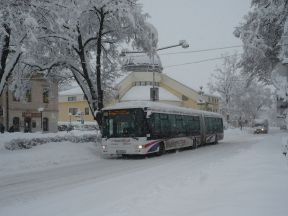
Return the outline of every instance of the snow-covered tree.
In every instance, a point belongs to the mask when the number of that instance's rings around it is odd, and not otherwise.
[[[232,121],[242,120],[246,120],[250,121],[256,118],[261,111],[272,104],[272,99],[271,90],[263,85],[258,83],[254,81],[249,80],[246,75],[241,72],[241,68],[239,68],[238,61],[238,56],[236,52],[235,54],[224,58],[222,66],[217,68],[212,76],[212,80],[208,84],[210,91],[219,95],[220,97],[220,108],[225,116],[228,123]]]
[[[281,39],[284,31],[284,25],[288,16],[288,0],[252,0],[252,9],[244,18],[244,22],[237,27],[234,33],[236,37],[239,37],[243,43],[244,52],[240,63],[243,68],[243,72],[249,75],[251,79],[255,78],[267,84],[271,84],[271,73],[276,64],[280,62],[282,49]]]
[[[4,89],[8,84],[10,89],[15,90],[21,93],[25,84],[27,81],[22,79],[30,78],[34,70],[30,65],[40,61],[37,61],[44,56],[43,54],[45,50],[42,44],[39,43],[37,38],[39,34],[44,34],[53,22],[53,16],[43,5],[43,1],[39,0],[0,0],[1,7],[0,10],[0,82],[0,96],[3,92]],[[17,66],[18,71],[14,70]]]
[[[212,79],[208,84],[210,91],[219,95],[221,99],[220,104],[222,112],[226,119],[226,121],[229,121],[229,118],[232,113],[232,107],[233,97],[235,96],[236,92],[236,85],[244,85],[241,83],[243,83],[240,77],[239,69],[237,65],[238,61],[238,56],[236,52],[234,55],[229,56],[225,57],[221,66],[216,68],[214,73],[212,75]]]
[[[29,31],[25,30],[31,25],[34,25],[34,19],[30,16],[29,11],[30,7],[26,3],[26,1],[9,1],[1,0],[0,2],[1,6],[0,11],[0,60],[1,58],[0,67],[0,95],[1,95],[6,85],[9,78],[24,52],[25,52],[24,41],[27,40]]]
[[[50,74],[65,68],[71,71],[76,81],[82,89],[88,101],[91,110],[99,124],[101,124],[100,118],[97,118],[97,114],[103,107],[103,89],[107,89],[118,75],[117,68],[118,64],[119,48],[122,44],[127,43],[137,48],[140,48],[146,52],[152,53],[156,46],[157,42],[156,34],[148,23],[146,23],[147,14],[143,14],[142,8],[137,2],[137,0],[64,0],[58,1],[56,5],[51,0],[49,9],[57,14],[57,27],[53,26],[53,30],[51,34],[46,34],[39,38],[48,41],[51,46],[51,50],[46,54],[49,56],[54,56],[53,62],[45,66],[49,69]]]
[[[249,86],[248,86],[244,89],[242,89],[242,93],[233,98],[234,107],[239,110],[239,113],[242,119],[251,120],[253,120],[258,117],[259,114],[266,108],[272,108],[270,107],[273,103],[272,94],[270,89],[266,87],[262,84],[260,84],[254,81],[252,81]]]

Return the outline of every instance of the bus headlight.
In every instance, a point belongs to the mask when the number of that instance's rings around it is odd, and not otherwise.
[[[106,148],[106,146],[104,145],[102,145],[102,150],[105,150]]]
[[[138,149],[143,149],[144,148],[143,145],[138,145]]]

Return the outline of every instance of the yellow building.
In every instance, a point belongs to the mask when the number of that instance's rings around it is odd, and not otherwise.
[[[151,62],[150,58],[147,56],[138,54],[138,56],[134,56],[132,55],[128,56],[123,66],[126,71],[132,72],[122,80],[118,85],[118,91],[117,102],[144,100],[149,101],[151,98],[153,84],[158,89],[156,94],[158,99],[160,102],[189,108],[198,109],[215,112],[219,112],[219,98],[212,95],[206,95],[191,88],[162,73],[163,69],[159,56],[156,56],[154,60],[154,66]]]
[[[87,101],[80,87],[76,87],[69,90],[61,91],[59,94],[58,108],[59,110],[59,121],[62,122],[95,122]]]

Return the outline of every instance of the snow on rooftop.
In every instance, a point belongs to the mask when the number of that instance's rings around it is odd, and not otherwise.
[[[155,53],[154,57],[151,57],[144,53],[137,53],[133,54],[126,54],[126,57],[124,61],[123,68],[124,69],[128,71],[138,72],[139,71],[150,71],[161,72],[163,69],[160,57],[156,54]]]
[[[149,101],[150,99],[150,88],[153,86],[133,86],[121,99],[121,101],[139,101],[137,100],[144,101]],[[163,88],[162,87],[158,87],[159,89],[159,100],[166,101],[174,101],[181,102],[181,99],[169,92]]]
[[[76,95],[83,95],[83,92],[81,88],[80,87],[77,87],[73,88],[69,90],[62,91],[58,94],[61,96],[65,96]]]

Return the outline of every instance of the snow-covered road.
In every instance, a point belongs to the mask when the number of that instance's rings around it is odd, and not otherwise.
[[[39,146],[30,150],[8,153],[4,150],[0,152],[0,163],[2,167],[1,156],[5,157],[5,163],[8,167],[9,161],[13,172],[3,168],[0,177],[0,216],[25,215],[60,215],[88,215],[122,215],[202,215],[288,215],[288,165],[287,160],[281,153],[282,139],[288,135],[275,130],[268,135],[255,135],[243,132],[229,131],[226,135],[225,140],[217,145],[204,147],[146,159],[103,159],[98,155],[96,144],[87,144],[81,146],[61,144],[62,148],[54,144],[43,146]],[[27,159],[23,159],[23,154],[27,157],[35,157],[39,154],[42,158],[36,161],[33,168],[31,160],[28,164]],[[13,160],[13,156],[22,158],[22,162],[28,166],[17,170],[17,161],[21,167],[21,160]],[[48,151],[52,155],[49,160],[42,157],[49,157]],[[69,154],[75,162],[61,157],[69,158]],[[66,153],[58,153],[69,147]],[[58,152],[53,155],[53,149]]]

